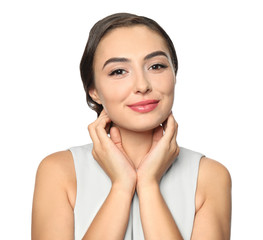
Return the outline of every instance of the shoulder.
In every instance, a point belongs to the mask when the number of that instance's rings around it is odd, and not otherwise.
[[[75,189],[76,189],[74,177],[74,164],[70,151],[61,151],[59,152],[53,153],[44,158],[39,165],[36,176],[33,204],[32,213],[32,239],[69,239],[69,235],[72,238],[74,231],[74,213],[73,213],[75,197]]]
[[[208,194],[214,187],[218,186],[230,188],[231,186],[231,177],[229,172],[227,168],[223,165],[217,161],[210,158],[204,157],[202,157],[200,161],[199,174],[198,184],[204,188],[203,190],[206,190]]]
[[[196,198],[196,208],[195,219],[193,228],[192,239],[230,239],[231,213],[231,177],[229,172],[225,166],[214,160],[206,157],[202,157],[200,163],[199,172],[197,185]]]
[[[56,177],[66,178],[67,176],[74,168],[73,158],[71,152],[68,150],[64,151],[61,151],[53,153],[45,157],[40,163],[38,167],[37,173],[37,177],[51,177],[56,174]]]
[[[198,205],[202,205],[202,204],[205,200],[206,199],[212,196],[220,195],[223,191],[223,195],[228,194],[230,194],[232,182],[231,184],[231,177],[229,172],[227,168],[223,165],[217,161],[210,158],[204,157],[202,157],[200,161],[199,173],[198,177],[197,190],[197,197],[199,198],[200,204]]]
[[[37,170],[36,179],[36,186],[50,187],[56,185],[56,187],[63,191],[67,194],[70,201],[71,205],[74,205],[74,194],[76,186],[76,180],[74,164],[72,153],[68,150],[63,151],[59,151],[51,154],[45,157],[40,163]]]
[[[57,170],[61,169],[60,170],[64,169],[64,171],[73,159],[71,152],[68,150],[64,150],[66,151],[60,151],[52,153],[51,154],[46,156],[40,163],[38,169],[38,171],[49,170],[51,170],[55,168]]]
[[[194,236],[200,236],[205,233],[204,237],[217,232],[219,236],[229,236],[230,232],[231,212],[231,177],[229,172],[225,166],[218,162],[212,159],[206,157],[202,157],[200,161],[199,173],[198,178],[196,196],[196,211]],[[204,226],[208,226],[208,222],[210,222],[210,231],[201,233]]]
[[[227,178],[226,179],[230,180],[230,174],[228,170],[224,165],[213,159],[206,157],[202,157],[200,161],[200,170],[207,174],[217,172],[223,175],[220,176]]]

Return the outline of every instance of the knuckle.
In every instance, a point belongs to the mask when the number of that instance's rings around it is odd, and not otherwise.
[[[179,155],[180,149],[178,146],[177,144],[174,152],[174,155],[177,156]]]
[[[92,150],[92,155],[95,156],[96,155],[96,151],[94,147]]]
[[[95,129],[99,129],[101,127],[106,125],[106,120],[107,119],[104,118],[100,119],[100,120],[96,126]]]
[[[169,144],[165,144],[164,149],[165,152],[169,152],[171,147],[170,148]]]
[[[88,127],[88,131],[90,132],[92,130],[93,126],[93,124],[89,124]]]
[[[104,124],[107,124],[109,120],[109,118],[108,117],[104,117],[102,120],[103,125]]]
[[[172,144],[170,148],[170,151],[172,155],[178,155],[179,153],[179,148],[177,144],[177,143],[173,144]]]
[[[173,133],[176,129],[176,127],[173,123],[171,126],[171,130]]]
[[[99,158],[96,150],[94,149],[92,150],[92,154],[94,158],[94,159],[98,160]]]
[[[173,155],[176,153],[176,146],[172,145],[174,146],[171,146],[170,151]]]

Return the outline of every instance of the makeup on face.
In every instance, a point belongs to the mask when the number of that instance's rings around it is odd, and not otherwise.
[[[138,112],[143,113],[151,112],[152,111],[158,106],[159,100],[151,99],[149,100],[141,101],[127,106],[134,111]]]
[[[161,36],[146,27],[140,26],[115,29],[102,39],[97,48],[94,60],[94,68],[96,91],[103,106],[112,121],[118,126],[124,129],[135,131],[147,131],[160,125],[167,117],[173,104],[175,79],[171,57],[164,41]]]

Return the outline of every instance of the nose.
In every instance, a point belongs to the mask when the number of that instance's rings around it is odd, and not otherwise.
[[[134,84],[134,91],[135,93],[139,93],[143,94],[151,92],[152,90],[151,82],[147,78],[143,72],[139,73],[137,73],[135,77]]]

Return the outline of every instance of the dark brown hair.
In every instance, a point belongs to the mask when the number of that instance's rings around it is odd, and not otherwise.
[[[88,40],[80,63],[80,72],[83,84],[86,94],[86,100],[88,105],[91,109],[96,111],[98,116],[103,109],[103,106],[97,103],[91,98],[89,94],[89,90],[94,87],[94,80],[93,63],[95,52],[100,41],[103,37],[107,33],[112,30],[121,27],[127,27],[137,25],[144,25],[156,32],[163,37],[167,44],[171,57],[174,69],[176,75],[178,68],[178,64],[177,57],[174,46],[170,38],[160,25],[153,20],[143,16],[138,16],[133,14],[125,13],[118,13],[106,17],[102,19],[95,24],[90,31]]]

